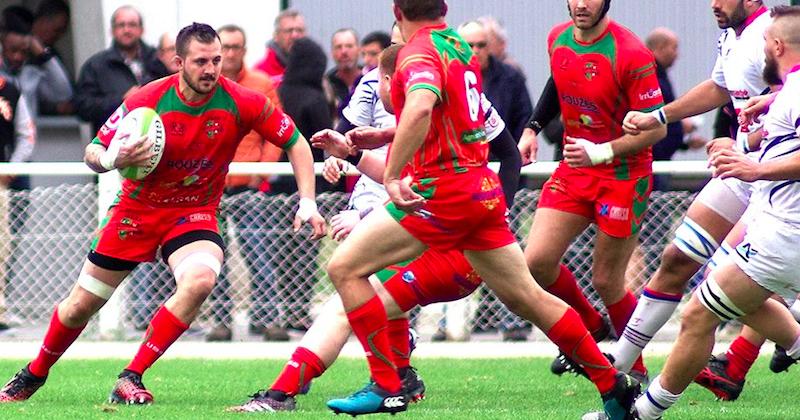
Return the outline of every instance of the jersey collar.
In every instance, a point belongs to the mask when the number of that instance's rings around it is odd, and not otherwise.
[[[447,29],[449,25],[445,22],[441,22],[443,23],[424,26],[420,28],[408,39],[406,43],[410,43],[411,41],[417,37],[417,35],[424,31],[430,31]]]
[[[588,46],[594,44],[606,36],[611,30],[612,23],[611,19],[608,19],[608,23],[604,31],[599,34],[593,39],[587,42],[582,41],[577,38],[573,32],[573,40],[580,45]],[[572,26],[574,27],[574,22]]]
[[[220,75],[220,78],[217,83],[212,90],[202,99],[198,101],[194,102],[189,101],[185,98],[180,89],[180,83],[178,78],[181,77],[180,74],[176,74],[175,83],[175,88],[176,94],[180,100],[182,102],[186,105],[192,107],[199,107],[204,105],[209,102],[216,92],[222,82],[222,78],[225,76]]]
[[[787,74],[784,80],[784,82],[786,78],[787,80],[789,76],[790,75],[799,71],[800,71],[800,64],[798,64],[791,68],[791,69]]]
[[[746,28],[754,21],[769,10],[766,6],[761,6],[758,10],[751,15],[737,28],[735,30],[737,37],[741,35]]]

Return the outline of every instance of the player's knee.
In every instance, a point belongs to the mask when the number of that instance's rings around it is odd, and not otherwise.
[[[680,249],[675,244],[671,243],[663,250],[661,264],[659,269],[663,274],[667,275],[668,279],[682,283],[676,286],[683,286],[691,275],[697,271],[697,262]]]
[[[625,289],[624,280],[624,276],[615,277],[610,275],[593,275],[592,280],[592,285],[596,291],[604,301],[608,301],[606,297],[616,297]]]
[[[334,286],[338,288],[341,285],[347,280],[348,274],[352,273],[352,269],[348,263],[342,259],[332,258],[329,262],[327,268],[327,272],[330,279]]]
[[[715,325],[715,316],[711,313],[701,304],[697,300],[693,300],[683,309],[681,317],[681,334],[700,335],[705,334],[714,329]]]
[[[531,274],[536,280],[540,284],[547,286],[555,280],[553,276],[555,272],[557,276],[557,272],[560,262],[561,256],[555,255],[551,255],[548,253],[535,250],[530,251],[526,250],[525,254],[526,262]]]
[[[58,308],[59,316],[63,324],[70,326],[76,326],[85,325],[88,321],[97,311],[101,305],[99,305],[90,299],[83,298],[74,296],[70,296],[69,298],[61,303]]]
[[[180,282],[184,288],[194,295],[201,296],[204,298],[210,295],[216,283],[216,273],[212,270],[203,266],[199,266],[185,272]]]

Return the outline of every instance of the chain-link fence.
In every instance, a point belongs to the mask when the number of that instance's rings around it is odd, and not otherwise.
[[[308,231],[293,234],[291,224],[297,201],[296,196],[272,196],[250,191],[225,197],[222,204],[224,235],[227,244],[226,262],[218,284],[194,327],[199,331],[217,326],[237,327],[236,331],[261,332],[266,325],[302,330],[309,326],[319,306],[333,291],[323,267],[337,244],[328,238],[315,242],[307,241]],[[0,297],[5,299],[1,321],[11,324],[19,331],[30,330],[32,339],[46,326],[55,304],[66,295],[76,280],[97,224],[97,187],[93,185],[66,185],[18,192],[4,191],[0,199],[1,284],[5,286]],[[692,200],[692,193],[680,192],[652,193],[648,214],[640,236],[640,244],[631,260],[625,281],[637,292],[658,266],[661,252]],[[126,333],[112,338],[134,338],[145,328],[154,312],[174,291],[174,281],[165,265],[159,262],[140,265],[118,291],[120,298],[109,303],[118,305],[118,323]],[[522,324],[485,290],[480,290],[473,299],[468,328],[474,331],[487,331]],[[600,302],[590,285],[594,228],[590,227],[575,240],[564,259],[594,302]],[[524,243],[539,196],[539,191],[521,190],[511,213],[512,227],[520,241]],[[348,196],[340,193],[328,193],[318,198],[321,213],[328,219],[345,206]],[[96,320],[86,333],[99,338]],[[21,335],[4,334],[0,340]],[[237,339],[247,337],[237,332]]]

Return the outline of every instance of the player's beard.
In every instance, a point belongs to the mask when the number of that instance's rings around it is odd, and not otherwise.
[[[737,6],[731,14],[727,15],[720,11],[718,15],[715,12],[715,16],[721,16],[725,18],[722,22],[718,20],[718,25],[720,29],[737,28],[747,19],[746,12],[744,7],[743,0],[740,0]]]
[[[596,14],[590,16],[591,23],[587,25],[584,24],[578,25],[575,16],[568,3],[568,6],[569,15],[573,22],[576,27],[583,30],[587,30],[593,28],[598,24],[602,17],[600,16],[602,12],[598,10]]]
[[[193,90],[197,93],[203,95],[210,93],[213,89],[216,84],[216,81],[213,75],[204,75],[200,77],[196,83],[187,75],[183,72],[182,77],[187,85]],[[204,81],[210,81],[212,82],[208,88],[203,88],[200,83]]]
[[[765,66],[763,70],[763,78],[765,82],[769,85],[779,85],[784,84],[780,74],[777,61],[775,58],[768,54],[765,61]]]

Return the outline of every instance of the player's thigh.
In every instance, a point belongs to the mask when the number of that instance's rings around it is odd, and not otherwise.
[[[498,297],[505,301],[507,297],[523,294],[536,294],[543,289],[535,283],[524,261],[523,254],[518,244],[514,243],[503,247],[487,251],[464,251],[465,256],[471,265],[484,281],[488,287],[492,289]]]
[[[65,301],[62,304],[60,312],[69,317],[71,312],[88,313],[93,313],[100,309],[110,297],[111,293],[121,284],[130,272],[130,270],[112,270],[101,267],[93,263],[87,259],[84,263],[78,280]]]
[[[336,249],[328,265],[328,273],[335,282],[342,276],[355,276],[362,277],[370,275],[392,264],[410,259],[421,254],[427,247],[402,227],[382,206],[374,210],[354,228],[350,234]]]
[[[702,301],[709,302],[718,310],[718,305],[726,305],[732,312],[739,312],[743,315],[754,312],[773,294],[755,281],[732,260],[712,270],[705,283],[712,281],[719,287],[702,285],[697,289],[696,294],[703,296]]]
[[[221,245],[222,239],[217,233],[209,231],[195,231],[175,238],[173,242],[165,243],[165,248],[172,244],[169,254],[165,258],[175,278],[179,290],[188,287],[196,287],[210,292],[220,272],[224,258],[224,253]]]
[[[633,235],[624,238],[614,237],[598,230],[595,241],[593,255],[592,278],[596,285],[602,287],[612,287],[611,283],[617,283],[621,291],[624,287],[625,273],[632,254],[638,243],[638,235]]]
[[[686,217],[704,229],[715,239],[717,243],[721,242],[744,213],[747,207],[747,202],[744,193],[738,193],[730,186],[722,181],[715,178],[708,183],[698,195],[687,210]]]
[[[589,225],[590,220],[585,216],[551,208],[538,208],[535,213],[524,253],[526,261],[531,270],[536,270],[539,265],[551,268],[558,265],[572,241]]]

